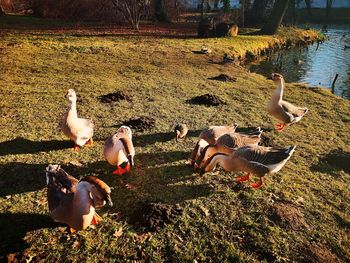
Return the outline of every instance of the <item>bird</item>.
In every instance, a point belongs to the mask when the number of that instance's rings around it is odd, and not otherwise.
[[[71,233],[76,231],[85,229],[90,225],[97,225],[102,219],[95,211],[96,208],[104,206],[107,202],[110,206],[114,206],[110,196],[111,190],[108,185],[101,180],[93,176],[86,176],[79,181],[63,170],[60,165],[54,164],[56,165],[49,164],[45,170],[46,174],[47,194],[48,204],[50,216],[57,222],[68,224]]]
[[[215,144],[217,139],[222,135],[227,133],[234,132],[238,126],[238,124],[234,123],[232,125],[228,126],[210,126],[202,131],[201,132],[199,136],[198,140],[190,156],[186,162],[187,165],[192,166],[194,165],[196,160],[205,146],[212,144],[211,145]]]
[[[112,165],[118,167],[111,173],[118,175],[122,175],[130,172],[131,169],[134,165],[134,161],[135,151],[132,140],[132,132],[129,126],[121,126],[114,135],[110,136],[105,142],[104,149],[104,156],[108,163]]]
[[[77,114],[76,102],[77,100],[76,92],[72,89],[67,90],[66,98],[70,101],[69,106],[67,110],[63,116],[62,120],[60,124],[62,130],[65,135],[75,143],[73,150],[78,152],[80,148],[85,145],[93,145],[93,131],[94,125],[91,119],[79,118]]]
[[[176,140],[177,141],[179,141],[179,139],[184,139],[188,132],[188,128],[186,124],[179,124],[175,126]]]
[[[260,188],[263,184],[263,177],[268,174],[278,173],[282,168],[292,155],[295,150],[296,146],[291,146],[280,149],[276,148],[252,145],[239,148],[233,151],[231,154],[217,153],[210,157],[200,171],[200,175],[214,170],[218,163],[225,171],[232,171],[236,172],[241,171],[246,172],[245,176],[237,177],[236,182],[245,182],[249,180],[251,174],[259,175],[259,182],[249,184],[253,188]]]
[[[298,107],[288,102],[283,100],[283,91],[285,83],[282,75],[277,73],[273,73],[269,79],[273,80],[277,87],[274,92],[269,102],[268,101],[267,109],[270,114],[280,122],[275,125],[275,129],[280,132],[287,126],[294,124],[300,121],[304,115],[308,112],[308,108],[302,107]]]
[[[206,47],[202,47],[201,50],[202,53],[205,54],[211,54],[212,52],[212,50],[210,48]]]
[[[195,166],[200,167],[205,163],[208,158],[217,153],[224,153],[228,154],[232,153],[234,149],[248,145],[256,145],[260,142],[262,131],[260,127],[257,127],[256,129],[250,132],[244,133],[235,132],[229,133],[223,135],[218,138],[215,144],[211,145],[207,145],[202,151],[196,161]]]

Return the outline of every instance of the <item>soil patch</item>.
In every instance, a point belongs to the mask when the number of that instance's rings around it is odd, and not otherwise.
[[[341,262],[325,245],[321,244],[322,245],[304,245],[300,247],[300,254],[303,255],[303,262],[322,263],[332,263]]]
[[[227,103],[224,101],[219,97],[215,95],[209,94],[204,94],[206,95],[197,96],[187,101],[188,103],[193,104],[201,105],[212,106],[226,105]]]
[[[236,82],[237,80],[237,78],[228,76],[229,75],[224,74],[220,74],[220,75],[213,77],[207,79],[214,80],[228,82]]]
[[[271,219],[271,220],[280,225],[291,229],[297,231],[308,229],[309,229],[309,225],[306,222],[302,213],[299,208],[291,204],[283,203],[277,203],[269,209],[269,215]]]
[[[133,217],[133,222],[143,228],[146,228],[147,231],[156,231],[161,228],[168,224],[174,222],[175,218],[181,215],[183,211],[182,207],[170,205],[159,202],[139,202],[137,206],[140,209],[137,209]]]
[[[273,140],[273,139],[263,134],[261,135],[261,139],[259,143],[260,146],[271,147],[278,147],[276,143]]]
[[[324,162],[335,168],[342,170],[343,170],[348,173],[350,173],[350,164],[349,166],[350,160],[350,154],[349,152],[345,152],[339,149],[335,149],[337,150],[333,150],[320,160],[322,162]]]
[[[104,95],[98,97],[101,102],[104,103],[110,103],[123,100],[132,101],[132,97],[126,93],[121,91],[118,91],[114,93],[111,93]]]
[[[155,125],[155,121],[153,118],[149,117],[138,117],[140,118],[131,119],[124,123],[124,125],[131,127],[133,129],[139,130],[142,131],[149,129],[152,129]]]

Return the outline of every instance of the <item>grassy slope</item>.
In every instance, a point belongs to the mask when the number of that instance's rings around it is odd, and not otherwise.
[[[93,261],[119,258],[136,259],[149,259],[153,261],[214,261],[231,260],[252,261],[267,260],[288,261],[300,259],[300,248],[312,244],[323,244],[342,260],[350,260],[350,238],[348,230],[350,223],[349,173],[320,162],[321,158],[337,148],[349,155],[349,102],[320,89],[310,90],[302,85],[287,84],[285,96],[289,101],[309,107],[310,112],[300,124],[291,127],[281,134],[272,131],[273,121],[266,112],[266,104],[274,88],[272,83],[260,75],[252,74],[237,66],[209,64],[208,57],[191,53],[205,45],[213,49],[213,60],[220,60],[224,52],[241,56],[248,50],[262,49],[280,40],[261,36],[242,36],[232,39],[166,39],[131,37],[81,37],[61,35],[24,35],[5,35],[0,42],[1,131],[0,138],[0,201],[1,253],[25,251],[25,255],[62,261],[87,259]],[[227,185],[234,180],[234,175],[219,173],[199,177],[183,164],[196,141],[197,131],[186,141],[178,144],[174,143],[172,129],[176,122],[186,122],[192,130],[200,130],[209,125],[237,122],[242,127],[262,126],[267,130],[266,134],[282,146],[294,144],[298,146],[295,154],[279,174],[267,178],[262,190],[244,189],[238,192]],[[113,188],[114,208],[100,211],[105,220],[96,228],[68,235],[62,227],[53,226],[47,214],[44,168],[48,163],[60,163],[75,176],[98,175]],[[102,153],[103,142],[124,120],[144,115],[156,118],[156,126],[152,131],[135,134],[136,152],[136,166],[131,175],[121,178],[110,175],[112,168],[104,160]],[[78,105],[79,115],[93,118],[96,126],[94,147],[75,153],[68,148],[70,144],[57,128],[57,124],[67,105],[64,95],[68,88],[74,88],[82,100]],[[147,241],[128,221],[139,200],[156,200],[184,207],[184,214],[174,223],[151,235]],[[294,202],[302,196],[304,200],[301,209],[310,228],[302,231],[294,231],[275,222],[269,217],[269,208],[273,202]],[[216,94],[228,102],[220,108],[190,105],[185,102],[189,98],[209,92]],[[111,105],[101,104],[96,97],[120,89],[133,95],[134,102],[121,102]],[[222,83],[206,79],[223,72],[238,77],[237,83]],[[77,160],[84,164],[82,168],[72,169],[68,162]],[[124,235],[116,239],[112,234],[122,226]],[[137,190],[126,190],[125,183],[136,184]],[[117,220],[116,212],[122,212],[124,218]]]

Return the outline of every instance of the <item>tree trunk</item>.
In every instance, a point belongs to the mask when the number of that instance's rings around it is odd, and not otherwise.
[[[204,4],[205,0],[202,0],[201,3],[201,19],[203,19],[204,13]]]
[[[309,16],[312,16],[311,1],[312,0],[305,0],[306,8],[307,6],[307,11]]]
[[[327,20],[329,18],[333,3],[334,0],[327,0],[326,3],[326,16]]]
[[[289,24],[291,25],[295,25],[296,23],[296,0],[289,0],[289,5],[287,11],[287,19],[286,19]]]
[[[289,0],[276,0],[271,13],[267,21],[262,28],[261,31],[262,34],[272,35],[276,33],[280,25],[288,7],[288,4]]]
[[[250,12],[249,18],[250,22],[254,24],[263,22],[264,20],[266,9],[267,3],[268,5],[269,0],[255,0],[253,4],[253,6]]]

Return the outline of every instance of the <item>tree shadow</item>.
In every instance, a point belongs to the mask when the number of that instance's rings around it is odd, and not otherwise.
[[[5,256],[9,253],[20,252],[27,248],[28,246],[26,242],[23,239],[28,231],[32,231],[44,228],[53,228],[59,226],[59,224],[54,222],[49,216],[40,214],[14,213],[2,213],[0,216],[0,222],[1,226],[0,231],[1,240],[0,247],[0,257]]]
[[[69,148],[73,146],[71,141],[58,140],[40,141],[34,141],[26,139],[27,138],[18,137],[12,140],[3,142],[0,143],[0,156],[4,156],[12,154],[31,154],[41,152],[47,152],[55,150],[59,150]]]
[[[311,170],[316,171],[323,173],[327,173],[334,174],[337,172],[342,170],[347,173],[350,173],[350,152],[346,152],[341,149],[333,149],[328,153],[324,156],[320,158],[318,163],[313,165],[312,164]]]

